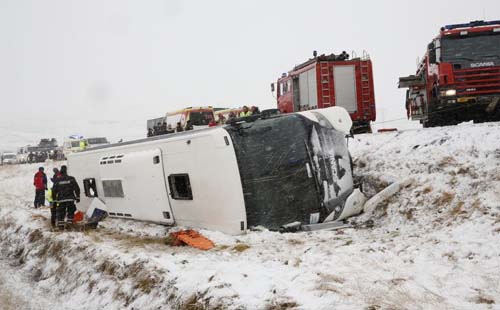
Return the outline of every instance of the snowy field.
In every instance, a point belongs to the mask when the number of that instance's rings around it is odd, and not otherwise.
[[[49,210],[34,210],[30,208],[33,199],[32,176],[36,172],[37,165],[0,167],[0,265],[5,272],[0,278],[0,288],[9,287],[12,291],[0,295],[12,308],[29,309],[292,309],[500,309],[500,123],[489,123],[356,136],[349,144],[355,163],[356,175],[364,177],[364,190],[369,196],[395,181],[410,180],[410,185],[377,209],[373,217],[361,216],[350,220],[354,228],[330,232],[289,233],[283,234],[266,231],[252,231],[242,236],[235,237],[209,231],[200,231],[216,243],[216,247],[206,252],[187,247],[173,247],[166,244],[167,227],[124,220],[105,220],[98,230],[82,232],[52,232],[48,224]],[[46,171],[50,171],[54,164],[46,164]]]

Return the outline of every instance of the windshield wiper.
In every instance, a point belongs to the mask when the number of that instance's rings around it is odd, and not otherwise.
[[[453,57],[449,60],[456,60],[460,59],[468,61],[475,61],[475,59],[464,57]]]
[[[481,57],[489,57],[494,58],[492,57],[496,58],[500,58],[500,56],[495,54],[492,54],[488,55],[481,55]]]

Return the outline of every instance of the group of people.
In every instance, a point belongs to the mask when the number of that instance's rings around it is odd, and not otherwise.
[[[76,207],[75,202],[80,203],[80,188],[74,177],[68,175],[67,170],[67,166],[63,165],[60,169],[54,168],[53,171],[53,177],[50,179],[53,187],[49,188],[47,178],[43,167],[40,167],[34,177],[35,194],[34,207],[39,208],[45,205],[45,191],[48,191],[47,200],[49,201],[51,213],[51,226],[56,227],[63,228],[66,222],[72,223]]]
[[[188,120],[185,127],[182,127],[181,122],[178,122],[175,128],[173,128],[171,124],[167,125],[165,121],[164,121],[160,123],[160,122],[153,126],[153,128],[148,128],[148,131],[147,136],[149,137],[167,134],[171,134],[177,132],[181,132],[191,130],[193,130],[193,126],[190,120]]]
[[[217,113],[217,120],[211,116],[208,126],[212,127],[225,124],[237,118],[245,117],[253,115],[260,114],[259,108],[255,106],[251,106],[251,109],[247,106],[243,106],[241,111],[238,113],[232,110],[228,115],[227,119],[222,113]],[[169,134],[191,130],[193,129],[193,126],[191,120],[187,120],[185,127],[183,127],[180,121],[174,129],[171,124],[167,124],[164,120],[163,122],[159,122],[151,128],[148,128],[147,137]]]
[[[217,126],[218,125],[222,125],[232,121],[232,120],[243,117],[260,114],[260,111],[258,107],[254,106],[250,108],[247,107],[249,106],[243,106],[241,112],[238,113],[234,111],[231,111],[228,115],[227,120],[222,113],[218,113],[217,116],[217,120],[212,119],[209,124],[209,127]]]

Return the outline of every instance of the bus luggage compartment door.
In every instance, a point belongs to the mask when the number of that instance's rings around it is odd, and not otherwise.
[[[174,219],[168,197],[163,168],[163,161],[161,149],[153,149],[120,154],[111,155],[101,158],[100,163],[100,173],[104,194],[104,198],[110,217],[130,218],[167,224],[174,224]]]

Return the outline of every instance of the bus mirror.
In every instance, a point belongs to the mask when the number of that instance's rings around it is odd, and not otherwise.
[[[271,91],[274,92],[275,91],[275,87],[274,83],[271,83]]]

